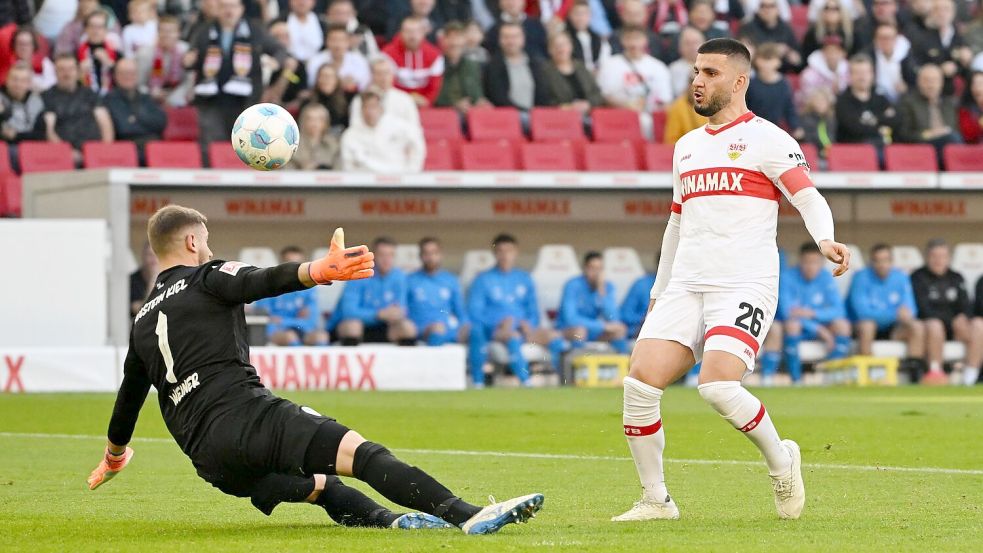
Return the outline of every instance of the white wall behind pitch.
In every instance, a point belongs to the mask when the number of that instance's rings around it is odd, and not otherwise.
[[[0,220],[0,346],[39,346],[58,347],[103,346],[107,340],[107,280],[108,228],[104,220]]]

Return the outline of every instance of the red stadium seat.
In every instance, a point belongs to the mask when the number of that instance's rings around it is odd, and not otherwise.
[[[216,141],[209,144],[208,149],[208,155],[209,167],[216,169],[248,169],[248,167],[238,156],[232,146],[231,142]]]
[[[121,141],[110,143],[106,143],[98,141],[91,141],[83,144],[83,166],[88,169],[108,168],[113,167],[132,168],[139,167],[137,151],[135,143],[128,141]]]
[[[13,170],[10,162],[11,160],[7,142],[0,141],[0,174],[5,174],[13,172]]]
[[[531,113],[531,133],[533,141],[550,143],[563,142],[585,141],[586,137],[583,128],[583,118],[579,112],[572,110],[553,108],[532,108]]]
[[[27,173],[57,171],[66,171],[75,170],[72,146],[67,142],[53,143],[38,141],[26,141],[19,144],[19,154],[22,173]]]
[[[673,158],[674,144],[659,144],[644,144],[645,162],[645,168],[649,171],[671,171]]]
[[[18,217],[21,215],[22,203],[22,185],[21,178],[12,172],[0,172],[0,216],[11,216]]]
[[[519,111],[513,108],[505,107],[501,108],[476,108],[468,111],[467,116],[469,130],[471,141],[476,142],[503,140],[515,142],[525,142],[525,138],[522,132]]]
[[[797,42],[801,44],[803,39],[809,28],[808,11],[808,5],[790,5],[791,15],[790,25],[796,38]]]
[[[621,143],[593,143],[585,145],[585,168],[589,171],[638,171],[638,160],[636,151],[631,144],[623,142]]]
[[[187,107],[169,108],[166,110],[167,120],[167,125],[163,133],[163,140],[168,141],[197,141],[199,133],[198,118],[198,113],[196,108],[192,106]]]
[[[664,135],[667,119],[667,113],[664,111],[656,111],[651,114],[653,122],[653,128],[654,142],[662,143],[664,139]]]
[[[539,143],[523,144],[521,151],[522,165],[523,169],[531,171],[575,171],[577,167],[573,147],[567,143]]]
[[[879,171],[876,149],[871,144],[832,144],[828,147],[827,154],[828,167],[830,171]]]
[[[939,170],[935,148],[927,144],[892,144],[885,147],[885,167],[887,171],[926,171],[935,172]]]
[[[946,171],[983,171],[983,145],[963,145],[952,144],[945,146],[943,151],[943,155]]]
[[[427,153],[425,163],[424,170],[429,171],[451,171],[460,169],[459,156],[459,143],[448,140],[427,141]]]
[[[641,131],[638,113],[632,110],[613,108],[598,108],[591,111],[593,136],[594,142],[608,143],[625,141],[634,142],[640,142],[644,140]]]
[[[488,142],[486,143],[465,143],[461,145],[461,165],[464,170],[473,171],[507,171],[516,169],[515,151],[512,146],[504,142]]]
[[[420,119],[425,138],[429,142],[441,140],[446,140],[461,141],[463,137],[461,129],[461,122],[457,111],[452,108],[429,108],[420,110]]]
[[[800,143],[800,147],[811,171],[817,171],[821,170],[819,150],[814,144],[808,143]]]
[[[146,144],[146,156],[147,166],[153,168],[201,168],[201,151],[198,142],[175,142],[151,141]]]

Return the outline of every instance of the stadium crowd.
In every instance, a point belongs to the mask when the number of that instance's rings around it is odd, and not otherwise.
[[[786,128],[800,141],[816,145],[821,157],[831,143],[870,143],[880,151],[890,142],[931,144],[978,143],[983,133],[983,11],[978,0],[815,0],[805,6],[789,0],[108,0],[41,0],[10,0],[0,10],[0,134],[9,144],[27,140],[66,141],[78,150],[85,141],[134,140],[138,145],[160,138],[167,123],[165,108],[196,106],[202,144],[227,139],[236,116],[247,106],[260,101],[282,104],[298,115],[303,136],[294,169],[333,168],[385,171],[421,170],[426,152],[418,109],[449,106],[463,114],[477,106],[511,106],[526,113],[535,106],[552,106],[588,114],[598,105],[637,110],[646,137],[662,136],[669,143],[705,122],[693,112],[687,91],[698,46],[706,39],[735,35],[754,52],[754,72],[747,100],[753,112]],[[665,132],[656,132],[650,113],[665,112]]]
[[[524,343],[538,344],[548,351],[553,370],[560,371],[566,355],[605,343],[615,353],[627,354],[647,312],[655,274],[645,274],[632,284],[619,306],[612,283],[605,278],[604,258],[597,252],[587,252],[582,259],[582,274],[565,282],[557,312],[545,313],[532,275],[516,265],[520,245],[514,236],[502,234],[493,239],[494,265],[476,276],[465,291],[458,276],[444,269],[441,241],[430,236],[419,241],[420,268],[408,274],[396,266],[396,241],[386,237],[376,238],[371,247],[376,256],[376,276],[347,284],[326,320],[314,288],[258,302],[251,309],[269,316],[267,341],[278,346],[377,343],[437,346],[454,342],[468,345],[472,383],[484,385],[490,343],[497,342],[508,351],[508,369],[523,383],[530,378],[529,361],[521,350]],[[980,368],[983,358],[983,276],[975,284],[975,301],[970,300],[964,276],[952,269],[950,247],[937,238],[925,246],[925,265],[909,274],[893,264],[892,248],[881,243],[870,248],[867,267],[856,271],[846,294],[842,293],[814,242],[802,245],[796,264],[782,268],[778,312],[758,358],[764,384],[771,384],[782,363],[793,383],[802,380],[801,340],[823,341],[828,360],[872,353],[874,340],[898,340],[906,343],[906,357],[900,367],[912,380],[935,384],[949,381],[945,374],[958,367],[967,386],[981,381]],[[149,248],[144,249],[141,268],[131,275],[131,302],[135,314],[146,300],[147,285],[156,279],[156,262]],[[944,366],[943,347],[950,339],[963,343],[966,355],[953,366]],[[290,245],[281,251],[281,262],[307,260],[303,250]]]

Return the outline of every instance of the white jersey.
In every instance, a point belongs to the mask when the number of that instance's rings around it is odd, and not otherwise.
[[[779,200],[782,194],[790,196],[812,184],[808,176],[808,165],[797,142],[777,126],[749,112],[716,130],[704,126],[687,133],[676,143],[673,158],[673,211],[680,214],[679,241],[672,267],[670,284],[692,291],[710,291],[750,286],[777,297],[779,265],[776,237]]]

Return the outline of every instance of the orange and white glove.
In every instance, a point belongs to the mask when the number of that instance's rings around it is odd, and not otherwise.
[[[329,284],[334,281],[346,281],[370,278],[374,275],[374,254],[364,245],[348,248],[344,244],[344,232],[341,227],[334,231],[327,256],[309,263],[309,275],[316,284]]]
[[[135,453],[130,447],[126,447],[123,453],[118,455],[111,453],[107,446],[103,460],[99,464],[90,474],[87,481],[90,490],[93,490],[114,477],[127,466]]]

